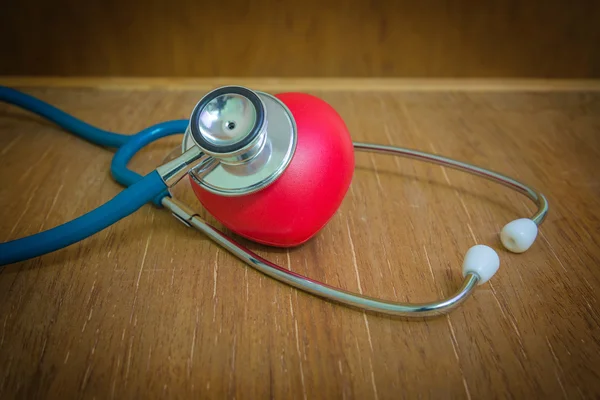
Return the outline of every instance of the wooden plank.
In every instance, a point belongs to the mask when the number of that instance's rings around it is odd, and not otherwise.
[[[318,236],[298,249],[280,250],[248,243],[258,253],[293,270],[347,289],[395,300],[424,301],[450,294],[461,281],[460,265],[465,251],[476,242],[491,245],[499,252],[502,265],[497,277],[477,290],[474,297],[446,318],[412,321],[360,312],[327,302],[274,281],[245,266],[204,237],[176,222],[168,213],[149,206],[95,236],[61,251],[0,269],[0,398],[31,397],[139,398],[156,397],[244,398],[467,398],[600,397],[600,349],[598,301],[600,290],[599,204],[600,96],[594,92],[528,93],[442,92],[314,90],[314,94],[331,103],[345,120],[355,140],[407,146],[470,161],[512,175],[541,189],[548,197],[552,209],[535,245],[525,254],[515,255],[501,249],[496,234],[505,222],[530,214],[532,203],[504,188],[453,170],[390,157],[359,154],[352,188],[337,214]],[[112,155],[12,106],[1,105],[0,237],[3,242],[65,222],[103,203],[121,190],[108,173]],[[54,87],[26,91],[104,129],[132,133],[159,121],[186,117],[206,89],[99,90]],[[136,170],[148,172],[178,145],[177,136],[153,144],[130,163]],[[188,187],[180,186],[175,195],[200,208]]]
[[[256,78],[237,77],[178,78],[94,77],[67,77],[0,76],[0,84],[5,86],[27,88],[90,88],[100,90],[139,90],[204,91],[220,86],[235,84],[266,91],[315,91],[324,90],[329,91],[376,92],[396,92],[400,91],[421,92],[446,92],[450,91],[471,92],[513,92],[517,91],[538,92],[600,92],[600,79],[521,79],[489,78],[485,79],[469,78],[454,79],[430,78],[421,79],[413,78]]]
[[[560,1],[512,0],[415,1],[305,0],[301,2],[276,0],[229,0],[226,5],[219,2],[178,0],[140,2],[132,0],[88,0],[84,8],[78,0],[28,1],[6,0],[0,17],[0,48],[4,49],[0,62],[0,74],[79,76],[186,76],[203,77],[226,76],[251,77],[414,77],[527,77],[550,78],[600,78],[600,23],[600,3],[593,0],[579,0],[568,4]]]

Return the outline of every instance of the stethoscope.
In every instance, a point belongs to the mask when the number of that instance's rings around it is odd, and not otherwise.
[[[484,245],[476,245],[467,250],[462,267],[463,283],[453,295],[440,301],[417,304],[386,301],[342,290],[293,272],[257,255],[205,221],[193,210],[172,196],[170,190],[185,177],[211,196],[227,198],[260,195],[283,175],[294,157],[298,140],[298,131],[293,113],[283,102],[273,95],[237,86],[227,86],[212,91],[204,96],[194,108],[190,119],[159,123],[130,136],[105,131],[87,124],[40,100],[10,88],[0,87],[0,100],[15,105],[44,117],[76,135],[101,146],[118,148],[111,162],[111,174],[125,189],[108,202],[80,217],[57,227],[26,237],[0,244],[0,265],[15,263],[43,255],[71,245],[100,231],[133,213],[149,202],[169,210],[175,218],[187,226],[197,229],[250,266],[275,279],[314,295],[350,306],[396,316],[421,317],[444,314],[457,307],[471,295],[477,286],[487,282],[498,270],[500,263],[498,255],[492,248]],[[521,218],[506,224],[499,235],[503,246],[511,252],[522,253],[531,246],[548,211],[548,203],[543,194],[516,180],[486,169],[437,155],[398,147],[354,142],[354,150],[406,157],[464,171],[504,185],[530,198],[537,206],[537,211],[529,218]],[[164,137],[184,133],[180,155],[142,176],[126,167],[132,157],[148,144]]]

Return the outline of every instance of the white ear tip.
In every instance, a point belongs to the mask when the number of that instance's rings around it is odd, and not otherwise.
[[[480,285],[488,281],[499,269],[500,261],[496,251],[489,247],[484,245],[476,245],[469,249],[465,256],[463,264],[463,277],[470,273],[476,274],[480,279],[478,283]]]
[[[536,224],[530,219],[522,218],[513,221],[504,226],[500,234],[501,240],[505,248],[510,251],[516,253],[522,253],[529,249],[537,237],[538,229]]]

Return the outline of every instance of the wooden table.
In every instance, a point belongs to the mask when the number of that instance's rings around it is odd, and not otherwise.
[[[448,295],[460,285],[462,256],[475,243],[493,245],[502,260],[500,272],[451,315],[429,320],[402,320],[349,309],[289,288],[249,268],[198,233],[176,222],[169,213],[150,206],[87,240],[55,253],[0,269],[0,398],[259,398],[296,399],[499,398],[592,398],[600,396],[600,247],[600,96],[597,85],[532,84],[519,86],[449,83],[418,84],[397,82],[247,80],[241,83],[269,91],[306,90],[330,102],[346,121],[354,140],[400,145],[438,153],[488,167],[533,185],[548,195],[551,210],[534,246],[526,254],[514,255],[502,249],[497,234],[506,222],[532,214],[533,203],[503,187],[454,170],[384,156],[358,155],[353,185],[338,213],[316,238],[303,246],[285,251],[249,244],[258,253],[297,272],[346,289],[393,300],[421,302]],[[0,110],[0,234],[3,241],[38,232],[79,216],[111,198],[121,190],[108,173],[113,152],[97,147],[17,108],[1,105]],[[188,117],[198,98],[221,81],[3,80],[104,129],[132,133],[159,121]],[[178,145],[179,136],[153,144],[130,164],[138,171],[148,172]],[[176,189],[178,196],[199,208],[188,186]]]

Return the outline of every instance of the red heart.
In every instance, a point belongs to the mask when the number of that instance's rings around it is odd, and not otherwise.
[[[285,171],[274,183],[262,190],[248,195],[233,197],[225,197],[210,193],[191,181],[194,192],[207,211],[233,232],[256,242],[272,246],[289,247],[304,243],[321,230],[334,215],[348,191],[354,171],[354,152],[352,140],[344,122],[337,112],[326,102],[316,97],[301,93],[283,93],[276,95],[292,112],[297,126],[297,146],[293,158]]]

